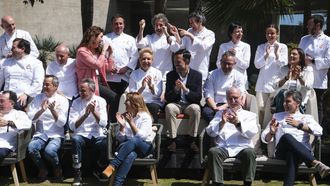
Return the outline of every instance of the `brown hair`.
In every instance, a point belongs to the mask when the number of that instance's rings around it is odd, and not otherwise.
[[[99,34],[104,32],[105,31],[101,28],[97,26],[92,26],[86,30],[80,43],[78,47],[78,48],[83,47],[87,47],[87,46],[92,38],[92,37],[97,38],[97,37]],[[102,47],[100,46],[95,50],[100,54],[102,51]]]
[[[130,101],[130,103],[133,109],[134,109],[138,112],[146,112],[150,115],[149,111],[144,101],[144,99],[140,93],[136,92],[129,92],[131,93],[127,93],[127,99],[125,100]]]

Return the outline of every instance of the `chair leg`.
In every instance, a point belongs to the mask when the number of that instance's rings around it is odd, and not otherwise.
[[[317,186],[316,177],[315,179],[315,174],[313,173],[309,173],[311,174],[308,174],[310,186]]]
[[[108,186],[113,186],[116,173],[116,169],[111,176],[110,175],[109,182]]]
[[[19,182],[18,178],[15,164],[11,164],[10,169],[11,167],[12,177],[13,175],[14,184],[15,186],[19,186]]]
[[[209,169],[206,168],[204,172],[202,183],[202,186],[208,185],[209,183],[210,177],[209,173]]]
[[[20,168],[22,177],[24,182],[27,182],[27,178],[25,169],[24,162],[22,159],[19,163]]]
[[[153,184],[153,186],[159,185],[158,184],[157,175],[156,171],[156,167],[157,166],[153,165],[151,166],[150,167],[150,171]]]

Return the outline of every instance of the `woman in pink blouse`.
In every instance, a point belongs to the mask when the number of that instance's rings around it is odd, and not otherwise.
[[[104,30],[97,26],[92,26],[85,32],[81,41],[78,47],[76,57],[76,71],[78,83],[85,78],[90,78],[94,80],[96,86],[95,89],[95,94],[101,96],[106,100],[108,104],[114,102],[116,98],[116,93],[113,92],[108,85],[106,79],[106,70],[112,68],[112,64],[113,62],[111,58],[112,50],[111,46],[108,44],[102,44],[102,39]],[[110,110],[110,117],[111,115],[111,108]]]

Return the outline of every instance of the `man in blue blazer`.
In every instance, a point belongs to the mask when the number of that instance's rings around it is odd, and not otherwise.
[[[190,68],[189,66],[190,60],[191,55],[189,51],[184,49],[176,52],[174,56],[174,63],[175,69],[168,73],[166,77],[166,82],[165,99],[167,104],[165,108],[166,124],[169,125],[171,143],[168,147],[169,151],[176,151],[176,142],[177,130],[178,126],[176,122],[176,116],[181,113],[183,113],[189,116],[189,123],[190,127],[189,131],[189,135],[191,138],[191,144],[190,146],[192,150],[197,151],[198,149],[196,142],[197,132],[200,121],[201,110],[200,109],[200,101],[202,97],[202,74],[199,72]]]

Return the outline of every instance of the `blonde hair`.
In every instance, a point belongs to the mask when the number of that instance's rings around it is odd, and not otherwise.
[[[141,58],[144,53],[148,53],[153,56],[153,52],[151,48],[142,48],[139,52],[139,60]]]
[[[130,102],[132,108],[136,110],[138,112],[136,113],[141,112],[146,112],[150,115],[149,111],[144,101],[144,99],[140,93],[136,92],[129,92],[128,94],[127,92],[127,96],[126,100]]]

